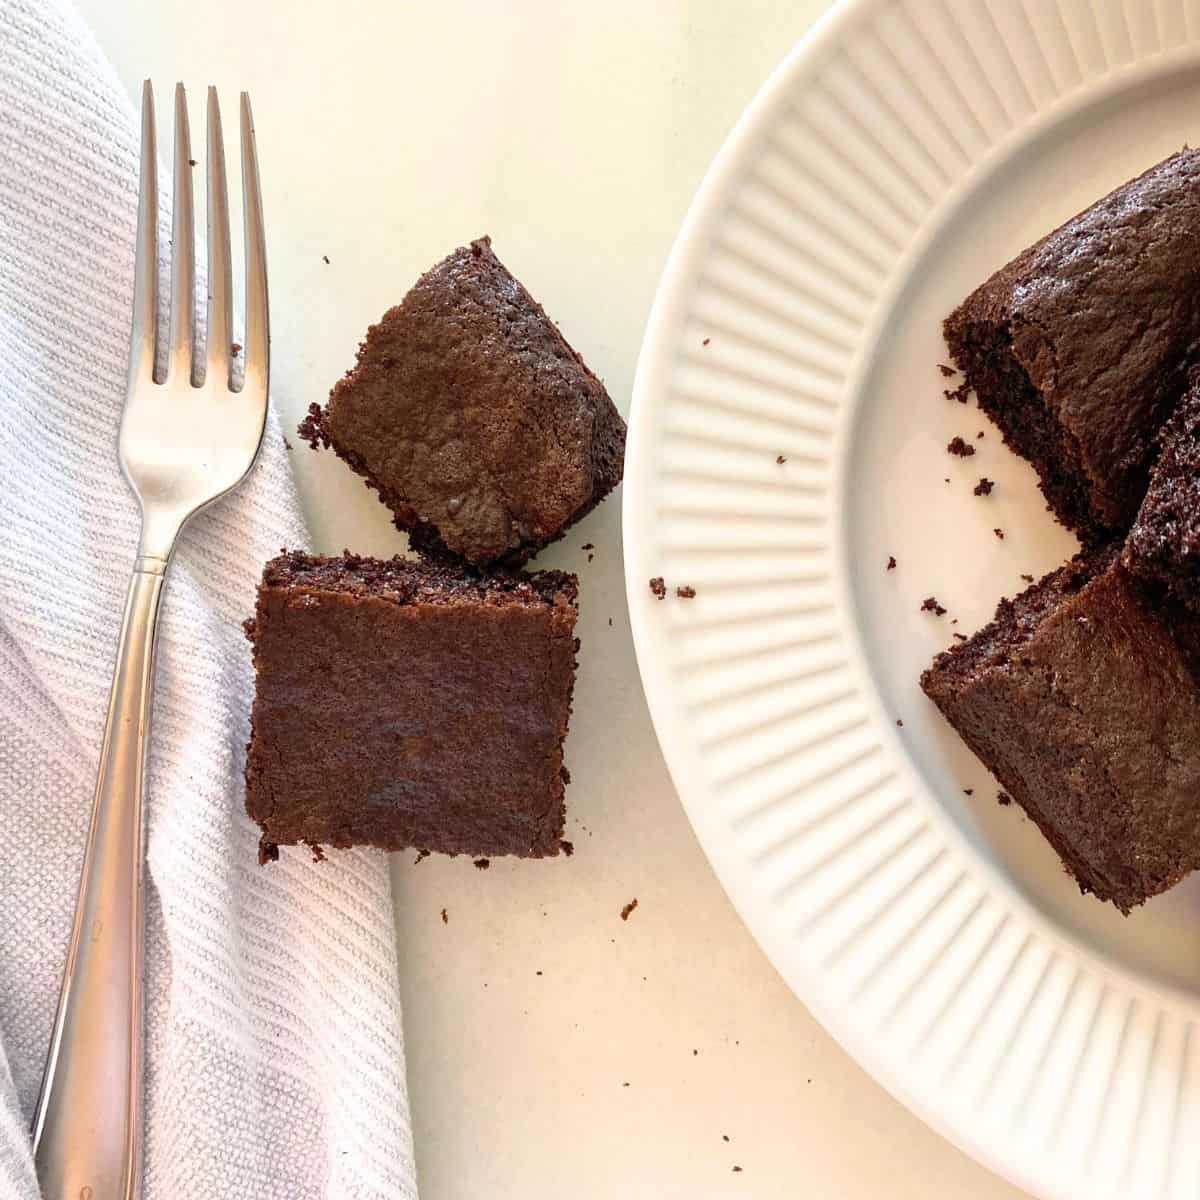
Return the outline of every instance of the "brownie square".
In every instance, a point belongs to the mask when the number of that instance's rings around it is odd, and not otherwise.
[[[486,237],[457,250],[423,276],[401,302],[368,330],[354,367],[333,389],[324,411],[314,404],[299,432],[314,446],[329,445],[376,490],[416,549],[434,558],[450,552],[474,564],[517,563],[556,538],[603,499],[622,478],[626,426],[603,387],[539,305],[500,262]]]
[[[1105,197],[1022,253],[978,288],[943,324],[952,357],[1010,447],[1034,465],[1050,507],[1063,523],[1092,540],[1129,529],[1145,491],[1158,433],[1184,391],[1187,367],[1200,345],[1200,151],[1184,149]]]
[[[994,620],[969,640],[940,655],[922,677],[921,686],[968,745],[1045,834],[1083,890],[1115,904],[1124,912],[1170,887],[1200,864],[1200,697],[1196,674],[1200,656],[1200,622],[1142,589],[1119,562],[1114,546],[1086,552],[998,608]]]
[[[326,558],[292,552],[266,563],[249,636],[257,678],[246,770],[246,811],[261,827],[260,859],[274,858],[280,845],[408,847],[457,855],[542,857],[558,854],[564,821],[563,741],[567,731],[576,662],[576,578],[560,572],[482,577],[463,570],[400,559]]]
[[[1193,385],[1163,433],[1163,449],[1151,476],[1150,486],[1126,542],[1122,558],[1127,567],[1138,576],[1164,585],[1178,601],[1200,610],[1200,380],[1193,376]]]

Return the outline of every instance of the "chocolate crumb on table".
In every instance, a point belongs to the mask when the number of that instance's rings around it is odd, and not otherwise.
[[[330,265],[330,258],[326,255],[322,256],[323,261],[326,265]]]
[[[1004,532],[1002,528],[994,528],[993,532],[999,540],[1004,540],[1005,536]]]
[[[995,485],[993,481],[983,477],[973,489],[975,496],[986,496],[991,494]]]
[[[591,551],[595,549],[594,544],[589,542],[582,545],[581,548],[582,551]]]
[[[960,436],[955,435],[947,445],[947,452],[952,455],[965,458],[976,454],[976,448]]]
[[[971,796],[975,793],[973,788],[964,788],[963,791],[966,796]]]
[[[649,580],[649,587],[653,595],[660,600],[664,599],[666,595],[666,586],[663,577],[654,577]]]
[[[782,465],[786,463],[787,459],[784,455],[780,454],[775,460],[778,465]]]
[[[740,1165],[735,1165],[731,1168],[733,1173],[741,1173],[743,1169]]]
[[[889,571],[895,570],[897,566],[897,561],[894,556],[889,555],[886,566],[886,570]]]
[[[447,910],[444,906],[440,912],[441,919],[444,924],[448,924],[448,914]]]
[[[921,611],[926,612],[931,612],[940,617],[946,613],[947,609],[938,602],[935,597],[931,596],[925,599],[921,605]]]
[[[688,599],[695,598],[697,593],[694,587],[686,586],[676,587],[676,593],[679,598],[684,599]]]
[[[942,363],[938,363],[938,368],[942,375],[947,378],[950,378],[957,374],[956,369],[952,366]]]
[[[632,913],[638,906],[638,900],[636,897],[622,907],[620,914],[622,921],[627,921]]]

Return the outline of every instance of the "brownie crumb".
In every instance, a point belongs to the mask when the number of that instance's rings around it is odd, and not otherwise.
[[[591,551],[595,549],[594,544],[589,542],[582,545],[580,550],[587,551]]]
[[[479,858],[474,861],[473,865],[480,870],[487,870],[490,866],[490,860],[487,858]]]
[[[966,404],[971,390],[968,382],[964,381],[959,387],[952,389],[947,389],[943,391],[943,395],[949,400],[956,401],[961,404]]]
[[[998,794],[997,799],[1000,805],[1005,806],[1011,805],[1013,801],[1010,795],[1007,792],[1001,791]]]
[[[999,540],[1004,540],[1005,536],[1004,532],[1002,528],[994,528],[993,532]]]
[[[952,618],[950,624],[953,625],[957,625],[958,623],[958,618]]]
[[[236,357],[242,351],[242,345],[233,341],[231,344],[231,354]]]
[[[663,577],[654,577],[649,580],[649,586],[652,593],[657,599],[662,600],[666,595],[666,586]]]
[[[327,255],[323,255],[322,258],[323,262],[327,265],[331,264],[330,263],[330,259]]]
[[[293,447],[286,435],[282,435],[283,444],[286,452],[292,452]]]
[[[447,908],[443,907],[440,912],[441,919],[444,924],[448,924],[448,913]]]
[[[980,430],[977,434],[977,439],[983,439],[985,436],[985,430]]]
[[[944,477],[944,481],[946,484],[950,484],[952,480],[948,477]]]
[[[733,1173],[741,1173],[743,1169],[740,1165],[735,1165],[731,1168]]]
[[[957,374],[956,369],[952,366],[942,363],[938,363],[938,368],[944,378],[950,378]]]
[[[697,593],[694,587],[686,586],[676,587],[676,593],[679,598],[684,599],[688,599],[695,598]]]
[[[298,427],[298,432],[303,440],[309,444],[312,449],[317,450],[329,447],[329,439],[324,427],[324,415],[320,405],[314,402],[309,405],[307,414]]]
[[[1021,573],[1020,578],[1025,582],[1031,584],[1034,582],[1034,576],[1031,574]]]
[[[976,451],[975,447],[966,441],[961,436],[955,435],[947,445],[947,451],[952,455],[965,458],[974,455]]]
[[[325,853],[321,845],[316,843],[308,843],[312,856],[312,862],[317,863],[325,861],[326,857]]]
[[[948,610],[939,603],[935,597],[931,596],[925,599],[921,605],[921,611],[926,612],[931,612],[939,617],[945,614]]]
[[[973,490],[976,496],[985,496],[990,495],[994,488],[994,482],[983,476]]]
[[[430,851],[426,849],[419,849],[413,864],[414,866],[419,864],[424,859],[430,856]]]
[[[572,842],[568,840],[562,840],[560,843],[560,847],[563,853],[567,857],[573,856],[574,851],[574,846]]]
[[[711,343],[711,338],[707,337],[702,340],[702,346],[707,346]]]
[[[722,1134],[722,1140],[727,1143],[730,1141],[729,1135],[726,1134]]]
[[[608,619],[608,624],[611,628],[613,625],[613,620],[610,616]]]
[[[260,840],[258,855],[258,861],[260,866],[264,865],[269,862],[278,861],[280,856],[279,846],[274,843],[268,842],[264,840]]]
[[[962,642],[966,642],[968,639],[966,636],[958,632],[953,632],[952,637]]]
[[[896,720],[896,726],[902,728],[903,726],[903,720],[898,718]]]
[[[197,160],[190,158],[188,160],[188,165],[191,167],[195,167],[197,164]]]
[[[894,556],[889,556],[887,561],[886,568],[887,571],[895,570],[897,566],[897,562]]]
[[[589,552],[587,555],[587,562],[592,562],[595,556],[594,553]]]
[[[785,455],[779,454],[775,460],[778,465],[783,465],[788,461]]]
[[[974,793],[974,789],[970,788],[964,788],[963,791],[966,796],[972,796]]]
[[[635,898],[621,908],[620,916],[623,921],[627,921],[632,913],[638,906],[638,900]]]

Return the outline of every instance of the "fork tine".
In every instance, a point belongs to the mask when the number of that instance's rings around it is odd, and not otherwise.
[[[208,87],[207,138],[208,287],[207,353],[207,373],[215,379],[223,378],[228,386],[232,376],[230,361],[232,330],[232,280],[228,194],[220,108],[216,88]]]
[[[183,83],[178,83],[175,92],[173,226],[171,275],[172,287],[168,376],[192,378],[192,354],[195,283],[194,220],[190,135],[186,97]]]
[[[248,93],[241,92],[241,136],[246,268],[244,379],[244,388],[257,388],[265,405],[269,375],[269,316],[267,275],[261,189],[252,113]]]
[[[151,82],[148,78],[143,85],[140,177],[131,341],[130,382],[153,379],[155,359],[157,303],[157,168],[154,100]]]

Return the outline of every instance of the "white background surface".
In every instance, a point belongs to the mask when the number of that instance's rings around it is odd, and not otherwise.
[[[396,859],[395,872],[410,1090],[424,1200],[486,1197],[857,1197],[1011,1199],[1020,1195],[942,1141],[882,1092],[832,1042],[782,984],[733,913],[695,842],[663,766],[645,710],[624,612],[618,503],[611,499],[538,562],[580,572],[582,653],[571,738],[568,832],[577,854],[547,863],[496,862],[484,873],[465,861]],[[463,3],[80,0],[131,93],[148,73],[159,86],[219,84],[229,109],[239,87],[253,91],[263,168],[272,290],[274,394],[289,428],[352,362],[358,337],[424,270],[456,245],[488,231],[500,256],[540,299],[626,411],[643,323],[674,234],[711,155],[767,73],[827,6],[824,0]],[[295,440],[295,461],[317,549],[391,554],[404,546],[382,507],[332,455],[312,455]],[[618,914],[634,896],[640,905],[626,923]]]

